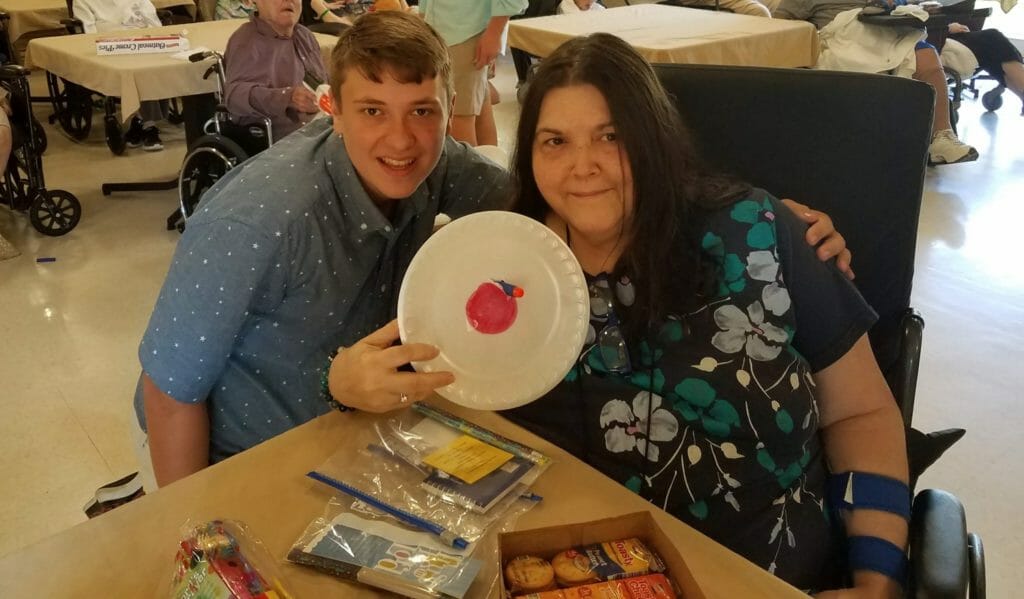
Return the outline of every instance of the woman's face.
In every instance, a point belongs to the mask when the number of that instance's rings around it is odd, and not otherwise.
[[[595,247],[619,243],[624,227],[633,215],[634,193],[631,169],[624,149],[619,142],[606,100],[597,88],[587,83],[553,89],[543,98],[532,150],[532,161],[535,180],[540,192],[550,207],[573,231]]]
[[[278,35],[290,36],[300,17],[301,11],[301,0],[254,0],[260,18],[268,22]]]

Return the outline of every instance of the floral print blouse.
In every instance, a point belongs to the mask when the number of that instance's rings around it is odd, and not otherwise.
[[[718,294],[695,312],[670,315],[637,346],[628,348],[629,371],[606,363],[608,330],[618,319],[603,302],[592,300],[592,328],[577,364],[550,394],[531,404],[505,413],[509,418],[557,444],[660,507],[801,589],[825,589],[843,584],[842,533],[830,524],[824,500],[827,470],[819,431],[812,373],[841,358],[875,321],[874,312],[833,265],[820,262],[802,237],[807,227],[768,193],[759,191],[711,216],[701,245],[721,268]],[[614,280],[604,275],[589,278],[593,295],[614,297],[611,311],[627,314],[634,296],[629,278]]]

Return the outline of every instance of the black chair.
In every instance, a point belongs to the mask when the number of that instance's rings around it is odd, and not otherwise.
[[[803,201],[830,214],[853,252],[858,288],[881,318],[869,334],[874,352],[901,409],[908,433],[912,488],[921,472],[965,433],[960,428],[925,435],[910,428],[924,321],[910,306],[916,240],[932,118],[934,91],[922,82],[890,76],[828,71],[682,65],[657,65],[658,76],[675,100],[702,156],[715,167],[780,196]],[[984,562],[980,539],[966,533],[963,508],[951,494],[928,489],[917,495],[911,527],[912,597],[966,597],[969,588],[972,599],[984,596]],[[868,107],[886,105],[883,112]]]

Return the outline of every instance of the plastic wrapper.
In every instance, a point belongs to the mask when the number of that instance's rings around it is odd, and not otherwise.
[[[550,460],[535,450],[515,443],[429,407],[419,407],[375,425],[358,452],[342,451],[332,456],[315,471],[354,489],[395,510],[435,524],[457,538],[473,544],[522,497],[536,498],[528,489],[550,464]],[[438,451],[468,437],[512,455],[499,467],[470,485],[427,464]],[[394,513],[384,516],[385,509],[378,509],[382,517],[394,517]],[[470,460],[475,452],[469,450]]]
[[[551,462],[545,455],[433,408],[415,405],[413,410],[378,423],[355,443],[361,449],[338,452],[309,475],[337,490],[324,516],[312,522],[291,552],[288,560],[320,568],[340,577],[359,581],[411,597],[478,597],[498,584],[496,532],[510,528],[517,517],[541,500],[528,489]]]
[[[244,525],[238,522],[218,520],[193,525],[189,524],[182,528],[183,535],[175,559],[175,567],[169,596],[175,599],[290,599],[290,595],[284,589],[274,561],[261,543],[248,533]]]
[[[652,574],[637,577],[596,583],[564,589],[552,590],[516,596],[516,599],[676,599],[677,595],[671,583],[663,574]]]
[[[337,496],[329,502],[323,516],[312,521],[287,556],[288,561],[312,567],[343,579],[356,581],[407,597],[459,599],[489,596],[500,586],[498,566],[497,535],[512,529],[519,516],[536,504],[533,500],[519,499],[497,519],[481,538],[464,549],[456,549],[440,541],[437,536],[401,524],[359,501]]]

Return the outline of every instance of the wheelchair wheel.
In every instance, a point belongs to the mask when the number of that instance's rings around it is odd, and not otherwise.
[[[91,99],[91,92],[75,84],[47,73],[47,81],[55,118],[64,130],[73,138],[80,141],[88,137],[91,127],[94,108]]]
[[[40,155],[44,154],[48,146],[48,139],[41,123],[34,116],[31,121],[33,131],[37,146],[37,150]]]
[[[29,187],[29,179],[21,157],[18,156],[24,149],[17,149],[13,151],[4,174],[4,185],[11,202],[12,209],[20,211],[28,210],[33,200]]]
[[[1004,88],[1001,86],[987,92],[982,95],[982,103],[987,111],[997,111],[1003,104],[1002,92]]]
[[[71,231],[79,222],[81,215],[81,206],[79,200],[72,194],[63,190],[41,190],[36,196],[29,209],[29,218],[34,228],[42,234],[50,236],[61,236]]]
[[[104,117],[104,127],[106,144],[113,154],[119,156],[123,154],[127,145],[127,141],[121,125],[116,116],[108,115]]]
[[[247,158],[247,154],[240,145],[230,139],[215,135],[205,135],[197,140],[185,159],[180,172],[178,185],[180,208],[183,220],[187,220],[193,213],[204,194],[222,177],[235,166]]]

